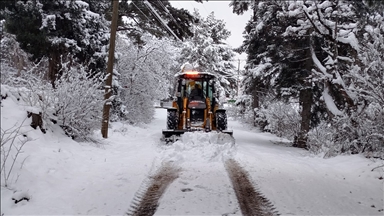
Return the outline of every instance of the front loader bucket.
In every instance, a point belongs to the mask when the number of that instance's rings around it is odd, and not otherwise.
[[[233,136],[233,131],[231,130],[223,130],[221,132],[226,134],[230,134],[228,135]]]
[[[163,130],[162,132],[163,136],[161,140],[168,142],[166,143],[173,142],[177,141],[180,137],[180,136],[186,132],[192,132],[197,130]],[[223,131],[218,131],[218,132],[227,134],[233,137],[233,131],[231,130],[221,130]],[[198,130],[201,131],[203,130]]]
[[[162,139],[167,142],[173,142],[177,140],[178,138],[179,137],[187,131],[184,130],[164,130],[162,131],[163,137]]]
[[[164,137],[164,138],[168,138],[174,135],[179,136],[182,134],[183,134],[187,131],[183,130],[163,130],[162,133]]]

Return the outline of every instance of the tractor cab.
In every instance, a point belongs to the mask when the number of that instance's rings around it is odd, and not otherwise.
[[[185,101],[187,107],[186,111],[190,111],[187,120],[190,123],[185,127],[194,130],[203,130],[205,127],[207,122],[205,122],[205,111],[208,110],[213,111],[214,104],[216,103],[216,99],[214,96],[214,80],[215,76],[213,74],[201,72],[184,72],[186,73],[177,74],[176,77],[176,93],[177,103],[178,107],[182,107]],[[182,114],[183,110],[179,110],[179,114]]]
[[[164,138],[168,138],[174,135],[179,135],[189,131],[204,131],[208,132],[214,130],[232,135],[232,131],[227,131],[227,117],[224,109],[220,109],[217,99],[215,89],[215,83],[216,79],[215,75],[207,72],[188,71],[175,74],[174,99],[172,106],[167,109],[167,129],[162,131]]]

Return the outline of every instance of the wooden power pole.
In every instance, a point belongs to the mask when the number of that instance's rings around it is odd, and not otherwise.
[[[109,100],[112,93],[112,81],[113,69],[114,59],[115,43],[117,27],[118,15],[118,11],[119,1],[117,0],[113,0],[113,10],[111,27],[110,40],[109,52],[107,70],[107,77],[105,85],[105,93],[104,97],[105,103],[104,102],[102,121],[102,126],[101,131],[103,138],[108,138],[108,130],[110,111],[111,103],[113,103]]]

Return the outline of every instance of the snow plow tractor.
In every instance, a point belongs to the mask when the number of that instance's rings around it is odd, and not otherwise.
[[[175,76],[175,95],[172,103],[172,107],[167,107],[167,129],[162,131],[163,139],[168,142],[174,141],[182,134],[186,132],[201,131],[209,132],[212,131],[216,131],[228,134],[232,136],[233,131],[227,129],[227,117],[225,109],[220,109],[217,97],[216,98],[215,86],[216,76],[207,72],[187,71],[178,73]]]

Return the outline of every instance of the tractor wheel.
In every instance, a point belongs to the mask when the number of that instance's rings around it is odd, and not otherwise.
[[[178,121],[177,114],[177,110],[167,110],[167,129],[171,129],[172,130],[177,128]]]
[[[216,121],[217,127],[216,125],[218,131],[226,130],[227,128],[227,116],[225,112],[216,112]]]

